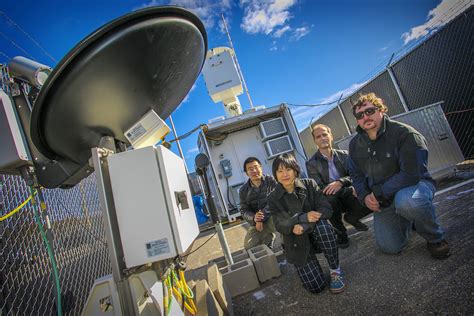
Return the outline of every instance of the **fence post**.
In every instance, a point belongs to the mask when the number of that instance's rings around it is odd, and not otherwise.
[[[393,53],[386,67],[396,91],[399,98],[405,111],[405,112],[409,112],[409,108],[406,102],[398,83],[394,73],[393,74],[393,70],[391,68],[391,63],[393,59],[394,55]]]
[[[343,94],[342,93],[337,103],[337,107],[343,120],[343,121],[348,133],[348,135],[350,135],[352,134],[350,130],[349,125],[341,108],[340,103],[341,100],[343,96]]]

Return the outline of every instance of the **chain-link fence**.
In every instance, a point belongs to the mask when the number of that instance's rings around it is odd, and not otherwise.
[[[59,273],[62,304],[64,313],[68,315],[76,315],[81,312],[95,279],[111,273],[111,269],[102,220],[102,215],[94,176],[90,176],[71,189],[67,190],[57,189],[44,191],[52,230],[47,233],[53,236],[53,247]],[[56,313],[55,289],[49,257],[33,214],[33,206],[30,201],[26,206],[12,216],[0,222],[0,309],[2,315],[52,315]],[[30,193],[27,186],[21,177],[15,176],[0,175],[0,216],[4,216],[9,211],[14,209],[29,197]],[[44,216],[42,216],[43,225],[47,225]]]
[[[361,94],[373,92],[383,99],[387,105],[391,116],[405,112],[402,98],[409,110],[417,109],[437,102],[444,101],[443,110],[458,143],[466,159],[474,159],[473,133],[474,105],[473,77],[474,27],[474,6],[464,1],[462,5],[469,5],[465,10],[436,33],[406,48],[395,57],[396,62],[391,63],[388,69],[379,68],[379,73],[371,78],[366,84],[349,96],[344,96],[344,101],[339,105],[349,126],[351,134],[355,132],[356,122],[352,114],[351,105]],[[311,124],[325,124],[331,127],[336,141],[349,135],[342,116],[336,107]],[[389,71],[393,73],[394,79],[391,78]],[[401,95],[397,92],[396,85],[399,88]],[[464,9],[459,5],[458,10]]]

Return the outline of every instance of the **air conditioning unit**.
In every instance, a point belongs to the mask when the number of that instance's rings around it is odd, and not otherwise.
[[[278,118],[273,119],[262,122],[259,124],[259,128],[262,139],[265,140],[284,134],[288,131],[287,130],[282,118],[278,116]]]
[[[280,154],[281,154],[292,151],[293,149],[290,139],[288,135],[287,135],[273,139],[270,140],[264,143],[266,152],[269,159],[270,159]]]

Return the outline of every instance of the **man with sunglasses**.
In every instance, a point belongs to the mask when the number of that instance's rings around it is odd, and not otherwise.
[[[367,226],[359,221],[360,219],[372,212],[364,206],[357,200],[347,166],[348,152],[344,150],[340,150],[332,148],[333,136],[330,127],[323,124],[318,124],[312,128],[313,140],[319,150],[306,162],[308,177],[315,180],[330,203],[333,211],[330,221],[336,231],[338,247],[343,249],[349,247],[349,239],[344,225],[342,219],[342,213],[345,212],[344,220],[350,224],[359,231],[364,231],[369,230]]]
[[[349,166],[351,177],[359,199],[363,203],[374,212],[374,229],[376,241],[380,249],[385,252],[394,254],[398,253],[406,246],[412,226],[419,235],[426,239],[427,247],[433,258],[444,259],[451,255],[450,248],[444,237],[444,232],[438,222],[432,200],[435,192],[434,182],[427,169],[428,161],[428,152],[425,138],[420,133],[410,126],[392,120],[385,114],[388,110],[381,99],[373,93],[362,95],[353,106],[352,110],[358,124],[356,136],[351,140],[349,148]]]

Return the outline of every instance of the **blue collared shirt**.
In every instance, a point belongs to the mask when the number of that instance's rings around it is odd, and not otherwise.
[[[334,163],[334,154],[331,160],[327,157],[323,155],[322,155],[324,159],[328,162],[329,176],[330,183],[331,182],[333,182],[339,179],[340,179],[340,175]]]

